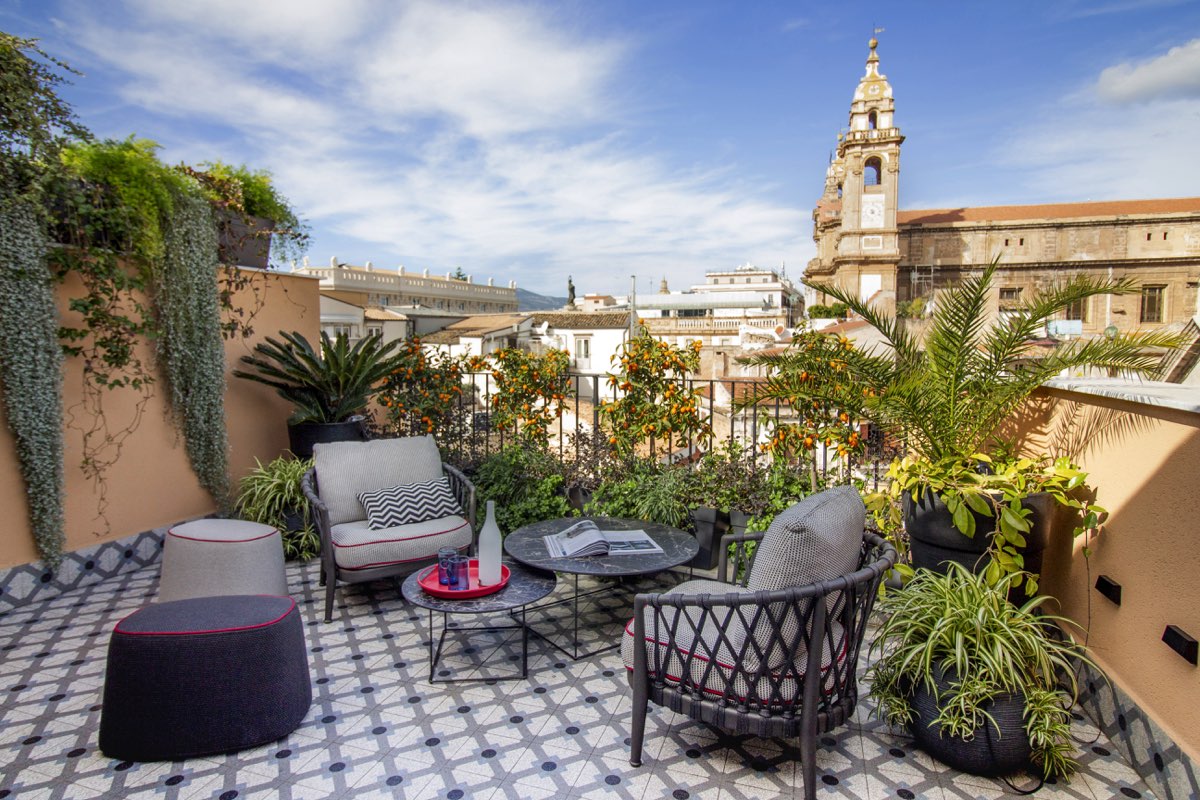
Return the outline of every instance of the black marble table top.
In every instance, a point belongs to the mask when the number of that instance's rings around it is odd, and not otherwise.
[[[510,533],[504,540],[504,551],[514,559],[532,567],[559,572],[612,577],[629,576],[659,572],[686,563],[695,557],[699,548],[697,540],[691,534],[669,526],[640,520],[602,517],[590,517],[601,530],[643,530],[663,548],[663,553],[572,558],[557,558],[549,556],[543,537],[557,533],[579,521],[579,516],[544,521],[525,526]]]
[[[506,611],[536,602],[551,593],[555,587],[557,579],[553,573],[526,567],[507,559],[503,562],[510,569],[510,579],[504,588],[495,593],[472,599],[455,599],[435,597],[426,593],[418,583],[420,576],[431,568],[425,567],[409,575],[401,586],[402,596],[408,601],[422,608],[451,613],[470,613],[474,614]]]

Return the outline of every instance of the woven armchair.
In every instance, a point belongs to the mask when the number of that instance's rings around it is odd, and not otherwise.
[[[633,696],[630,762],[640,766],[649,701],[707,724],[764,737],[800,737],[806,799],[815,797],[815,749],[818,735],[847,722],[858,699],[856,670],[866,624],[885,572],[893,566],[898,553],[888,542],[864,527],[864,512],[856,491],[844,487],[812,496],[778,517],[766,533],[725,536],[718,573],[721,580],[691,580],[665,593],[636,595],[634,616],[626,630],[623,652]],[[840,572],[802,585],[756,591],[755,586],[788,580],[798,560],[803,571]],[[813,542],[835,542],[840,552],[828,559],[823,552],[810,552]],[[757,544],[752,555],[746,545]],[[839,558],[847,568],[836,567]]]
[[[445,546],[467,551],[473,548],[476,519],[475,487],[463,473],[442,461],[431,436],[316,445],[313,467],[300,482],[321,538],[321,585],[325,586],[325,622],[331,622],[336,582],[356,583],[400,576],[436,562],[437,551]],[[357,497],[359,493],[434,480],[444,475],[462,513],[380,529],[369,528],[367,513]]]

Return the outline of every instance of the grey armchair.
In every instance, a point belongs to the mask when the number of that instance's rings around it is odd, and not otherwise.
[[[325,622],[331,622],[336,582],[356,583],[403,575],[435,562],[438,550],[447,546],[462,550],[473,548],[476,517],[475,486],[458,470],[442,462],[432,436],[367,441],[318,444],[314,449],[315,466],[302,478],[302,489],[310,504],[321,539],[321,583],[325,588]],[[372,530],[358,494],[394,487],[431,481],[445,475],[462,513]]]
[[[845,723],[857,702],[857,664],[866,623],[885,572],[895,564],[897,550],[875,533],[865,530],[865,511],[856,489],[842,486],[810,497],[778,516],[766,533],[724,536],[718,580],[691,580],[661,594],[638,594],[622,648],[633,696],[630,762],[637,767],[641,762],[648,702],[654,702],[707,724],[764,737],[800,737],[806,799],[815,798],[815,748],[818,734]],[[735,552],[730,575],[729,549]],[[725,581],[740,576],[739,584]],[[757,543],[752,555],[748,543]]]

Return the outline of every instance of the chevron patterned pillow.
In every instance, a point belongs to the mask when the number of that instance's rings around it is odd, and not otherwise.
[[[375,531],[400,525],[416,523],[461,514],[461,507],[451,491],[447,479],[443,477],[429,482],[407,484],[358,494],[358,498],[366,511],[369,527]]]

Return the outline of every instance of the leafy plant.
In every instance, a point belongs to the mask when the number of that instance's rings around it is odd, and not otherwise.
[[[300,218],[287,199],[274,184],[270,172],[251,168],[246,165],[233,166],[219,161],[202,163],[197,170],[185,170],[199,179],[205,188],[205,194],[214,205],[243,216],[243,222],[248,222],[247,218],[267,220],[271,223],[270,229],[263,233],[272,237],[272,253],[275,264],[298,259],[307,248],[310,237],[309,225]]]
[[[415,435],[444,432],[454,416],[456,403],[463,393],[462,377],[464,372],[464,362],[441,351],[429,353],[424,350],[418,337],[413,337],[400,345],[399,351],[391,363],[391,369],[380,393],[380,403],[386,410],[389,429],[398,435]]]
[[[672,465],[647,475],[641,480],[634,504],[635,518],[679,528],[685,526],[691,506],[686,500],[687,486],[691,476],[689,468],[685,466]]]
[[[561,517],[570,516],[573,512],[563,493],[564,484],[560,463],[553,455],[542,449],[515,444],[511,444],[484,460],[480,465],[474,480],[480,503],[495,500],[497,522],[504,534],[531,523]]]
[[[1037,459],[1004,460],[1000,468],[979,466],[994,461],[989,454],[1011,450],[999,433],[1002,425],[1044,381],[1066,370],[1091,366],[1152,376],[1161,363],[1160,349],[1177,346],[1178,336],[1164,332],[1130,333],[1108,338],[1070,341],[1045,354],[1035,353],[1033,341],[1051,318],[1089,297],[1138,291],[1131,280],[1107,281],[1083,276],[1031,296],[1007,314],[989,322],[988,305],[999,261],[994,261],[981,273],[940,294],[924,341],[915,340],[897,320],[838,287],[815,283],[810,286],[843,302],[880,332],[892,351],[886,355],[846,350],[843,370],[865,388],[865,413],[907,444],[912,456],[893,469],[898,491],[928,486],[947,502],[957,528],[966,535],[974,534],[974,520],[968,509],[998,518],[987,574],[992,579],[1021,572],[1024,566],[1017,551],[1029,526],[1020,508],[1020,497],[1044,487],[1061,503],[1083,512],[1083,529],[1095,528],[1103,509],[1073,501],[1071,492],[1080,487],[1085,476],[1067,462],[1047,468]]]
[[[320,537],[311,520],[309,504],[301,489],[301,480],[313,463],[311,459],[297,459],[293,457],[279,457],[264,465],[256,459],[256,467],[241,480],[239,487],[238,511],[244,519],[273,526],[281,532],[285,558],[306,561],[316,556],[320,549]],[[290,522],[297,517],[304,522],[300,531],[291,530]]]
[[[712,437],[711,423],[701,413],[700,389],[686,385],[686,378],[699,368],[700,341],[696,341],[688,348],[679,348],[644,333],[624,343],[613,359],[621,373],[609,376],[609,384],[622,393],[616,400],[602,401],[599,408],[604,429],[609,433],[611,443],[621,455],[630,455],[641,443],[656,440],[665,442],[667,446],[684,447],[694,442],[703,443]]]
[[[1086,659],[1078,645],[1052,637],[1048,629],[1055,623],[1072,624],[1064,618],[1037,614],[1036,609],[1050,598],[1036,596],[1018,607],[1006,599],[1015,575],[1006,575],[994,583],[954,563],[945,575],[922,571],[900,592],[888,593],[881,601],[883,623],[871,648],[880,655],[869,671],[870,694],[881,702],[881,712],[891,724],[911,724],[915,718],[911,697],[918,686],[934,694],[940,712],[932,722],[945,735],[967,738],[983,724],[996,725],[987,708],[990,700],[1004,693],[1022,693],[1025,698],[1025,727],[1033,747],[1033,757],[1047,776],[1068,776],[1073,768],[1069,710],[1079,691],[1074,678],[1075,660]],[[940,672],[950,679],[949,689],[940,690],[935,679]],[[1067,689],[1058,689],[1060,676],[1066,676]]]
[[[815,304],[807,307],[806,311],[809,318],[814,319],[841,319],[846,317],[847,313],[847,304],[838,302],[829,305],[819,304]]]
[[[378,336],[368,336],[351,345],[343,333],[332,339],[322,331],[319,355],[300,332],[281,332],[282,341],[269,337],[255,346],[255,355],[243,356],[240,361],[258,371],[234,370],[235,376],[270,386],[295,406],[291,422],[295,424],[307,422],[328,423],[343,422],[364,409],[383,381],[389,377],[396,365],[393,353],[399,341],[384,343]]]
[[[565,350],[552,349],[538,355],[514,348],[508,348],[494,353],[495,366],[491,374],[495,381],[495,390],[490,399],[493,425],[500,431],[513,431],[535,446],[543,446],[548,442],[549,428],[563,413],[565,399],[571,394],[570,375],[571,358]]]

